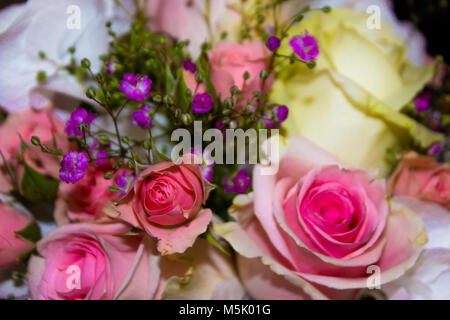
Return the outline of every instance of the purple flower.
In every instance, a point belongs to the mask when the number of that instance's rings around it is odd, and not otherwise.
[[[109,74],[113,74],[115,71],[116,64],[114,62],[110,62],[107,67],[107,71]]]
[[[146,129],[152,126],[152,123],[151,118],[149,112],[151,108],[149,105],[143,105],[140,110],[135,110],[132,114],[132,119],[133,117],[132,124],[134,126],[138,126],[142,128],[142,129]]]
[[[223,130],[224,130],[226,126],[225,125],[221,120],[217,120],[215,124],[215,128],[216,128],[222,131]]]
[[[126,94],[127,98],[131,100],[142,101],[150,97],[151,81],[147,76],[142,76],[138,74],[135,75],[131,74],[124,74],[124,80],[121,81],[119,86],[120,90]]]
[[[191,73],[195,73],[197,69],[196,65],[189,59],[185,59],[187,60],[184,60],[183,65],[184,69],[191,72]]]
[[[213,107],[214,103],[214,101],[211,95],[207,93],[202,93],[195,95],[195,96],[192,103],[192,108],[194,113],[197,114],[209,112]]]
[[[430,93],[426,92],[421,94],[414,100],[415,106],[415,110],[420,113],[421,112],[428,111],[430,108],[431,97]]]
[[[293,50],[302,60],[306,62],[308,61],[315,60],[319,53],[319,48],[315,38],[307,33],[307,32],[303,35],[296,36],[290,39],[290,44]]]
[[[135,179],[135,175],[132,173],[128,173],[126,170],[119,175],[117,177],[115,180],[115,184],[118,188],[118,191],[125,195],[127,192],[129,187],[134,180]]]
[[[433,113],[433,114],[429,116],[426,120],[426,122],[430,128],[434,131],[438,131],[442,128],[441,125],[441,114],[439,113]]]
[[[289,109],[284,105],[282,105],[273,109],[276,115],[276,120],[277,118],[278,122],[282,122],[286,120],[288,116]]]
[[[251,180],[248,174],[246,169],[241,169],[232,180],[232,186],[230,183],[229,178],[225,178],[224,184],[225,188],[225,192],[230,193],[246,193],[251,184]]]
[[[267,43],[268,48],[272,51],[273,51],[279,48],[281,43],[280,39],[279,38],[275,36],[272,36],[268,38]]]
[[[60,175],[61,180],[67,183],[75,183],[80,180],[84,177],[89,163],[89,159],[86,153],[82,152],[71,151],[66,155],[64,156],[61,162]]]
[[[274,35],[275,33],[275,29],[271,26],[269,25],[265,27],[265,29],[266,33],[270,35]]]
[[[434,156],[438,155],[442,150],[442,144],[438,143],[437,143],[433,145],[429,148],[429,153]]]
[[[83,132],[79,129],[80,124],[90,125],[97,117],[97,115],[88,112],[85,108],[79,108],[74,111],[71,114],[69,119],[66,123],[66,127],[65,129],[66,133],[70,136],[70,135],[83,136]]]

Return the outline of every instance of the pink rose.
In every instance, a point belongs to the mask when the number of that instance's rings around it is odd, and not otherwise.
[[[188,47],[189,52],[196,58],[200,53],[202,43],[211,40],[205,16],[205,0],[153,0],[146,3],[146,13],[149,18],[149,25],[152,30],[168,33],[173,36],[178,38],[182,41],[189,40],[190,43]],[[210,14],[211,30],[214,34],[214,39],[218,39],[222,31],[226,31],[231,37],[236,33],[234,29],[241,22],[241,15],[229,7],[226,0],[215,0],[211,2]]]
[[[413,197],[424,201],[436,203],[446,208],[450,208],[450,163],[439,163],[433,158],[419,155],[413,152],[404,155],[403,159],[398,165],[395,171],[388,180],[388,189],[391,194]]]
[[[122,223],[113,222],[105,224],[72,224],[61,227],[53,231],[38,243],[37,248],[40,256],[33,256],[29,262],[28,271],[28,283],[32,299],[57,300],[93,300],[128,299],[147,300],[155,297],[160,280],[159,258],[152,249],[151,239],[141,236],[120,236],[130,231],[130,227]]]
[[[209,58],[211,66],[211,81],[222,101],[230,96],[230,88],[234,86],[243,92],[244,102],[237,105],[244,107],[249,99],[253,99],[253,94],[255,91],[264,92],[268,92],[272,85],[273,81],[273,75],[264,81],[260,77],[261,70],[268,70],[271,53],[262,42],[252,42],[244,44],[239,44],[226,41],[220,41],[209,53]],[[197,86],[194,74],[185,71],[185,78],[188,86],[194,93]],[[249,72],[250,78],[245,81],[243,76],[246,71]],[[196,91],[201,92],[205,90],[203,83]]]
[[[205,232],[213,213],[208,209],[201,209],[201,205],[205,203],[211,187],[207,180],[203,178],[200,168],[191,162],[191,156],[180,159],[178,163],[162,162],[151,166],[146,169],[138,176],[130,187],[127,195],[114,206],[119,215],[118,217],[136,227],[144,229],[150,235],[158,239],[158,249],[163,255],[183,252],[192,245],[198,235]]]
[[[279,164],[279,172],[275,175],[263,175],[262,166],[255,166],[253,182],[254,194],[237,197],[232,212],[237,221],[215,226],[215,231],[226,238],[240,255],[238,259],[238,269],[245,286],[252,296],[257,299],[355,298],[358,289],[366,287],[373,268],[380,271],[380,285],[399,277],[414,264],[427,240],[424,224],[418,215],[405,207],[393,202],[389,205],[386,199],[384,180],[378,180],[361,169],[346,168],[333,157],[303,138],[293,138]]]
[[[45,175],[48,175],[54,178],[58,178],[59,163],[57,159],[52,155],[41,152],[40,148],[32,145],[30,141],[32,136],[36,136],[40,138],[41,143],[53,149],[53,138],[58,147],[64,151],[68,151],[69,145],[64,129],[64,124],[56,115],[51,107],[39,110],[30,108],[21,110],[10,114],[4,123],[0,125],[0,150],[3,154],[6,160],[14,170],[19,184],[23,173],[24,167],[19,160],[20,156],[31,167],[35,170]],[[21,152],[21,139],[31,147]],[[0,178],[0,181],[4,180],[9,181],[9,175],[7,178]],[[3,169],[2,175],[5,177],[6,171]],[[1,185],[6,185],[2,182]]]
[[[112,171],[111,166],[107,164],[101,165],[91,164],[86,172],[85,177],[80,181],[74,184],[60,183],[58,195],[55,204],[55,209],[54,213],[56,222],[60,225],[76,222],[92,222],[105,216],[103,210],[110,201],[117,200],[124,195],[127,190],[129,181],[132,177],[132,171],[125,169],[120,170],[109,180],[104,178],[105,173]],[[120,189],[115,192],[110,192],[109,187],[113,185]]]
[[[26,241],[14,233],[19,231],[27,226],[31,220],[23,214],[0,201],[0,269],[2,269],[13,266],[16,262],[19,256],[31,250],[33,246],[31,242]]]

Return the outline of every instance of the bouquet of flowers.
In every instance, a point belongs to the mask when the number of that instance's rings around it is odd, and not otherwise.
[[[450,249],[449,80],[444,59],[427,55],[424,37],[409,23],[398,22],[388,1],[224,0],[30,0],[0,9],[0,298],[68,300],[170,299],[449,299]]]

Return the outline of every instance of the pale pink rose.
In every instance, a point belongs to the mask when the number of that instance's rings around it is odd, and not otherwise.
[[[241,255],[238,259],[239,274],[249,292],[255,299],[299,299],[354,298],[359,288],[366,288],[370,274],[369,267],[375,265],[380,269],[380,286],[400,276],[413,265],[427,240],[424,224],[418,215],[409,209],[394,202],[387,203],[384,180],[380,180],[360,169],[347,168],[337,160],[305,139],[293,137],[289,142],[288,148],[280,160],[278,174],[265,176],[262,166],[256,165],[254,172],[253,182],[254,194],[236,197],[232,212],[237,221],[215,226],[215,230],[229,241],[235,250]]]
[[[130,231],[131,227],[125,224],[117,222],[100,224],[71,224],[58,228],[39,241],[37,247],[40,256],[33,256],[29,262],[27,279],[32,300],[96,300],[125,299],[147,300],[155,298],[160,281],[160,257],[156,254],[150,238],[142,235],[122,236]]]
[[[450,208],[450,163],[438,163],[434,158],[419,155],[413,152],[406,153],[402,160],[398,165],[395,171],[388,180],[388,189],[391,194],[402,196],[410,196],[424,201],[436,203],[446,208]]]
[[[19,158],[23,157],[24,161],[35,170],[45,175],[48,175],[54,178],[58,178],[59,163],[57,158],[52,155],[41,152],[40,148],[31,144],[30,140],[32,136],[36,136],[40,138],[41,143],[46,145],[52,150],[54,140],[60,150],[67,151],[69,147],[69,143],[64,130],[64,124],[56,115],[51,107],[39,110],[31,108],[21,110],[9,114],[5,122],[0,125],[0,150],[3,154],[6,160],[15,172],[18,184],[20,183],[24,168]],[[21,152],[21,139],[30,146]],[[3,177],[7,174],[5,169],[2,169]],[[9,180],[9,176],[1,180],[5,179]]]
[[[241,91],[244,98],[243,102],[237,104],[242,108],[247,104],[247,100],[253,100],[253,94],[255,91],[264,92],[268,92],[273,84],[273,75],[264,81],[260,77],[261,70],[268,70],[271,54],[270,52],[262,42],[251,42],[243,44],[239,44],[228,41],[220,41],[209,53],[209,58],[211,66],[210,74],[212,83],[221,100],[231,97],[230,88],[235,86]],[[204,84],[197,86],[195,75],[189,72],[185,71],[185,79],[188,86],[193,92],[202,92],[206,90]],[[243,74],[247,71],[250,76],[248,80],[244,80]]]
[[[182,41],[189,40],[188,50],[194,58],[197,58],[201,51],[201,46],[204,41],[211,41],[211,39],[205,17],[206,9],[204,0],[152,0],[146,2],[146,13],[149,18],[149,25],[152,30],[167,33],[178,38]],[[236,33],[238,25],[241,21],[240,14],[233,10],[229,4],[238,1],[232,0],[211,0],[210,16],[211,30],[213,33],[214,40],[218,40],[221,33],[225,30],[232,39]]]
[[[14,233],[26,227],[31,221],[29,218],[20,212],[8,206],[0,201],[0,269],[2,269],[13,266],[16,262],[19,256],[31,250],[33,246],[31,242],[26,241]]]
[[[132,171],[125,169],[118,170],[112,179],[108,180],[104,178],[105,173],[112,171],[110,163],[99,165],[91,164],[86,172],[85,177],[75,184],[60,183],[58,195],[55,204],[55,209],[54,214],[56,222],[60,225],[76,222],[92,222],[105,216],[103,210],[110,201],[120,199],[127,190],[127,185],[117,184],[119,178],[126,182],[132,177]],[[109,191],[109,187],[114,185],[120,190],[113,192]]]
[[[212,217],[212,212],[208,209],[202,209],[201,206],[206,202],[211,186],[203,177],[199,165],[191,164],[191,156],[180,159],[177,163],[163,162],[152,165],[139,174],[129,189],[128,194],[116,204],[113,205],[118,213],[118,217],[134,226],[142,229],[152,236],[158,239],[158,250],[164,255],[183,252],[193,244],[198,235],[205,232]]]
[[[11,178],[5,166],[0,166],[0,193],[9,193],[13,188],[11,181]]]

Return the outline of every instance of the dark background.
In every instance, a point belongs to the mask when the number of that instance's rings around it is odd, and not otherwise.
[[[400,20],[406,20],[413,21],[425,35],[428,45],[428,52],[432,55],[442,55],[448,64],[450,61],[449,38],[450,28],[450,0],[393,0],[395,11]],[[10,4],[15,3],[26,2],[22,0],[0,0],[0,9]]]

